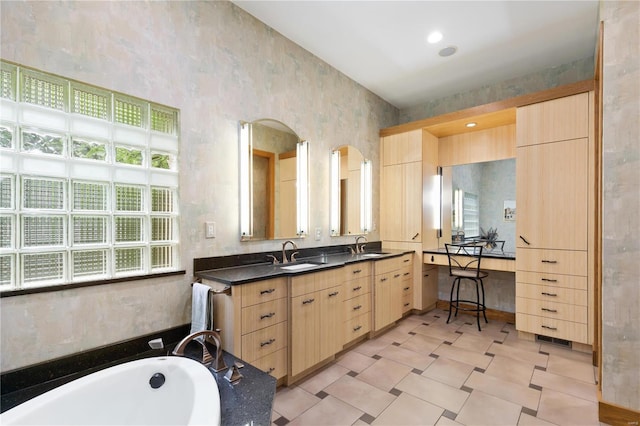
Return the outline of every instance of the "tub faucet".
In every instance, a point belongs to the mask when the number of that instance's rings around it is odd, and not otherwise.
[[[356,237],[355,245],[356,249],[355,248],[356,253],[364,253],[364,249],[365,245],[364,243],[359,245],[358,244],[360,240],[360,239],[364,239],[365,244],[368,241],[365,236],[361,236],[363,235]]]
[[[227,368],[222,355],[222,347],[220,335],[217,331],[209,330],[204,330],[189,334],[178,343],[172,352],[172,355],[179,356],[185,356],[185,351],[186,347],[191,341],[195,341],[201,345],[203,351],[202,362],[204,365],[211,363],[211,366],[216,373]],[[212,356],[205,343],[212,343],[216,348],[216,352],[215,357]],[[197,338],[203,335],[203,339],[199,339]]]
[[[286,245],[291,244],[294,250],[298,249],[297,245],[292,241],[290,240],[286,240],[282,245],[282,264],[287,263],[295,260],[295,255],[298,253],[293,253],[290,260],[287,259],[286,250]]]

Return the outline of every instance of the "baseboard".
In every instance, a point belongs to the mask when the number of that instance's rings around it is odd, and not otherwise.
[[[503,321],[511,324],[515,324],[515,313],[512,313],[493,309],[487,308],[485,313],[488,319],[499,321]],[[439,300],[436,304],[436,308],[448,311],[450,305],[448,301]],[[464,303],[460,303],[460,308],[472,308],[472,306]],[[459,313],[462,313],[475,316],[475,313],[459,310]]]
[[[640,411],[635,410],[605,401],[603,401],[599,396],[599,420],[600,422],[609,424],[613,426],[638,426],[640,423]]]

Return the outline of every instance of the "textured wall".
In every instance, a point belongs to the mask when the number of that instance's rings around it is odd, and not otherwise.
[[[601,18],[604,22],[603,97],[603,229],[602,340],[603,369],[602,396],[604,400],[640,411],[640,278],[638,274],[638,261],[640,257],[640,40],[640,1],[603,1],[601,5]]]
[[[398,110],[232,4],[224,1],[177,1],[147,2],[133,1],[15,2],[1,1],[0,6],[1,58],[181,109],[181,125],[181,261],[187,276],[119,284],[1,299],[1,371],[8,370],[189,322],[192,258],[277,249],[280,242],[240,242],[238,201],[238,121],[270,117],[288,124],[299,136],[310,141],[311,229],[322,227],[322,241],[308,239],[297,244],[302,247],[352,242],[353,238],[329,238],[329,215],[329,162],[331,148],[347,143],[355,146],[379,168],[378,129],[397,124]],[[204,221],[217,222],[217,239],[204,239]],[[379,182],[375,173],[374,218],[377,222]],[[380,239],[376,231],[369,239]]]
[[[559,86],[594,78],[594,58],[590,57],[567,64],[555,67],[539,72],[507,80],[503,82],[478,88],[467,92],[454,94],[443,98],[428,101],[421,105],[400,110],[400,123],[405,123],[477,106],[540,91]]]

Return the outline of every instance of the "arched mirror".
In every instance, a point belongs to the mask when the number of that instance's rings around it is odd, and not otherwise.
[[[332,236],[357,235],[366,234],[371,230],[372,216],[372,185],[371,162],[365,158],[357,148],[349,145],[344,145],[333,150],[331,154],[331,216],[330,230]]]
[[[241,240],[259,240],[286,239],[304,237],[308,232],[308,143],[300,138],[293,130],[283,123],[272,119],[263,119],[250,122],[240,122],[240,192]]]

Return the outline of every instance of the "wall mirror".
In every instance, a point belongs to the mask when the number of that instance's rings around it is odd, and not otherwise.
[[[330,236],[360,235],[368,233],[371,229],[372,215],[372,185],[371,162],[365,158],[357,148],[349,145],[343,145],[331,151],[331,195]]]
[[[241,240],[264,240],[297,238],[304,237],[308,232],[308,143],[304,141],[290,128],[282,122],[271,119],[261,119],[251,122],[240,122],[240,214]]]
[[[443,168],[443,189],[442,193],[443,219],[443,236],[445,240],[459,241],[482,238],[491,230],[495,230],[497,234],[495,246],[490,248],[500,251],[515,252],[516,189],[515,178],[515,159],[502,160],[458,165]]]

